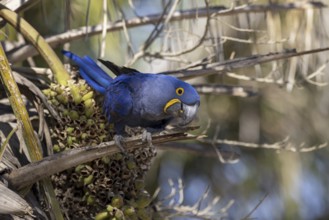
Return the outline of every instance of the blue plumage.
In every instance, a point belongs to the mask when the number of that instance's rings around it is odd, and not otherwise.
[[[118,134],[124,134],[124,126],[136,127],[138,126],[146,128],[148,131],[164,129],[166,125],[171,124],[175,126],[185,126],[193,120],[197,112],[200,102],[200,97],[194,88],[189,84],[170,76],[159,74],[149,74],[141,73],[136,70],[124,67],[119,67],[108,61],[99,60],[117,76],[114,80],[104,71],[88,56],[80,57],[68,51],[63,51],[63,54],[73,60],[80,67],[80,75],[85,79],[87,83],[97,91],[104,95],[104,99],[103,110],[109,122],[114,123],[115,129]]]
[[[97,91],[103,94],[106,92],[106,89],[113,80],[110,76],[97,65],[90,57],[86,56],[82,58],[68,51],[63,50],[62,53],[66,56],[71,59],[79,66],[80,70],[80,74],[86,81],[89,85]]]

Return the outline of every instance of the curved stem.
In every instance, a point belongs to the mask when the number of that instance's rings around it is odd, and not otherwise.
[[[69,75],[65,69],[62,63],[55,53],[52,49],[40,34],[27,22],[23,18],[19,16],[14,12],[8,9],[4,6],[0,4],[0,16],[6,21],[12,25],[19,32],[30,42],[31,42],[48,64],[50,68],[53,72],[58,83],[66,86]]]
[[[2,145],[0,147],[0,162],[2,159],[2,157],[5,151],[5,149],[10,139],[14,133],[18,130],[18,126],[16,126],[16,128],[15,126],[6,138]]]

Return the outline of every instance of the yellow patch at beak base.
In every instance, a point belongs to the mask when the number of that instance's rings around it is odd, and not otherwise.
[[[171,100],[167,102],[164,108],[164,112],[167,113],[167,110],[168,108],[176,103],[180,103],[182,102],[178,99],[171,99]]]

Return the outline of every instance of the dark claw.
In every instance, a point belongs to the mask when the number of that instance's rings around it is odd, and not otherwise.
[[[124,137],[121,135],[114,135],[113,139],[118,148],[120,149],[122,153],[126,153],[126,149],[125,151],[123,144],[124,144]]]
[[[149,147],[152,147],[153,146],[152,141],[152,134],[145,129],[142,134],[142,142],[145,142],[143,143],[147,142]]]

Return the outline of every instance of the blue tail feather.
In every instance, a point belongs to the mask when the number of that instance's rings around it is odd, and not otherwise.
[[[87,75],[82,67],[79,71],[80,74],[83,79],[85,79],[88,84],[94,89],[98,92],[102,94],[105,94],[106,90],[106,88],[105,88],[97,83],[97,82],[90,78],[88,74]]]
[[[91,58],[86,56],[82,58],[68,51],[62,50],[62,53],[66,56],[72,60],[79,66],[80,70],[80,75],[85,79],[87,83],[97,91],[101,93],[105,93],[106,88],[113,79],[94,62]]]
[[[97,64],[92,58],[86,55],[86,57],[85,55],[82,59],[87,62],[89,62],[87,63],[93,66],[98,70],[100,71],[96,72],[103,78],[107,79],[110,78],[109,80],[112,81],[112,78],[99,66]]]

